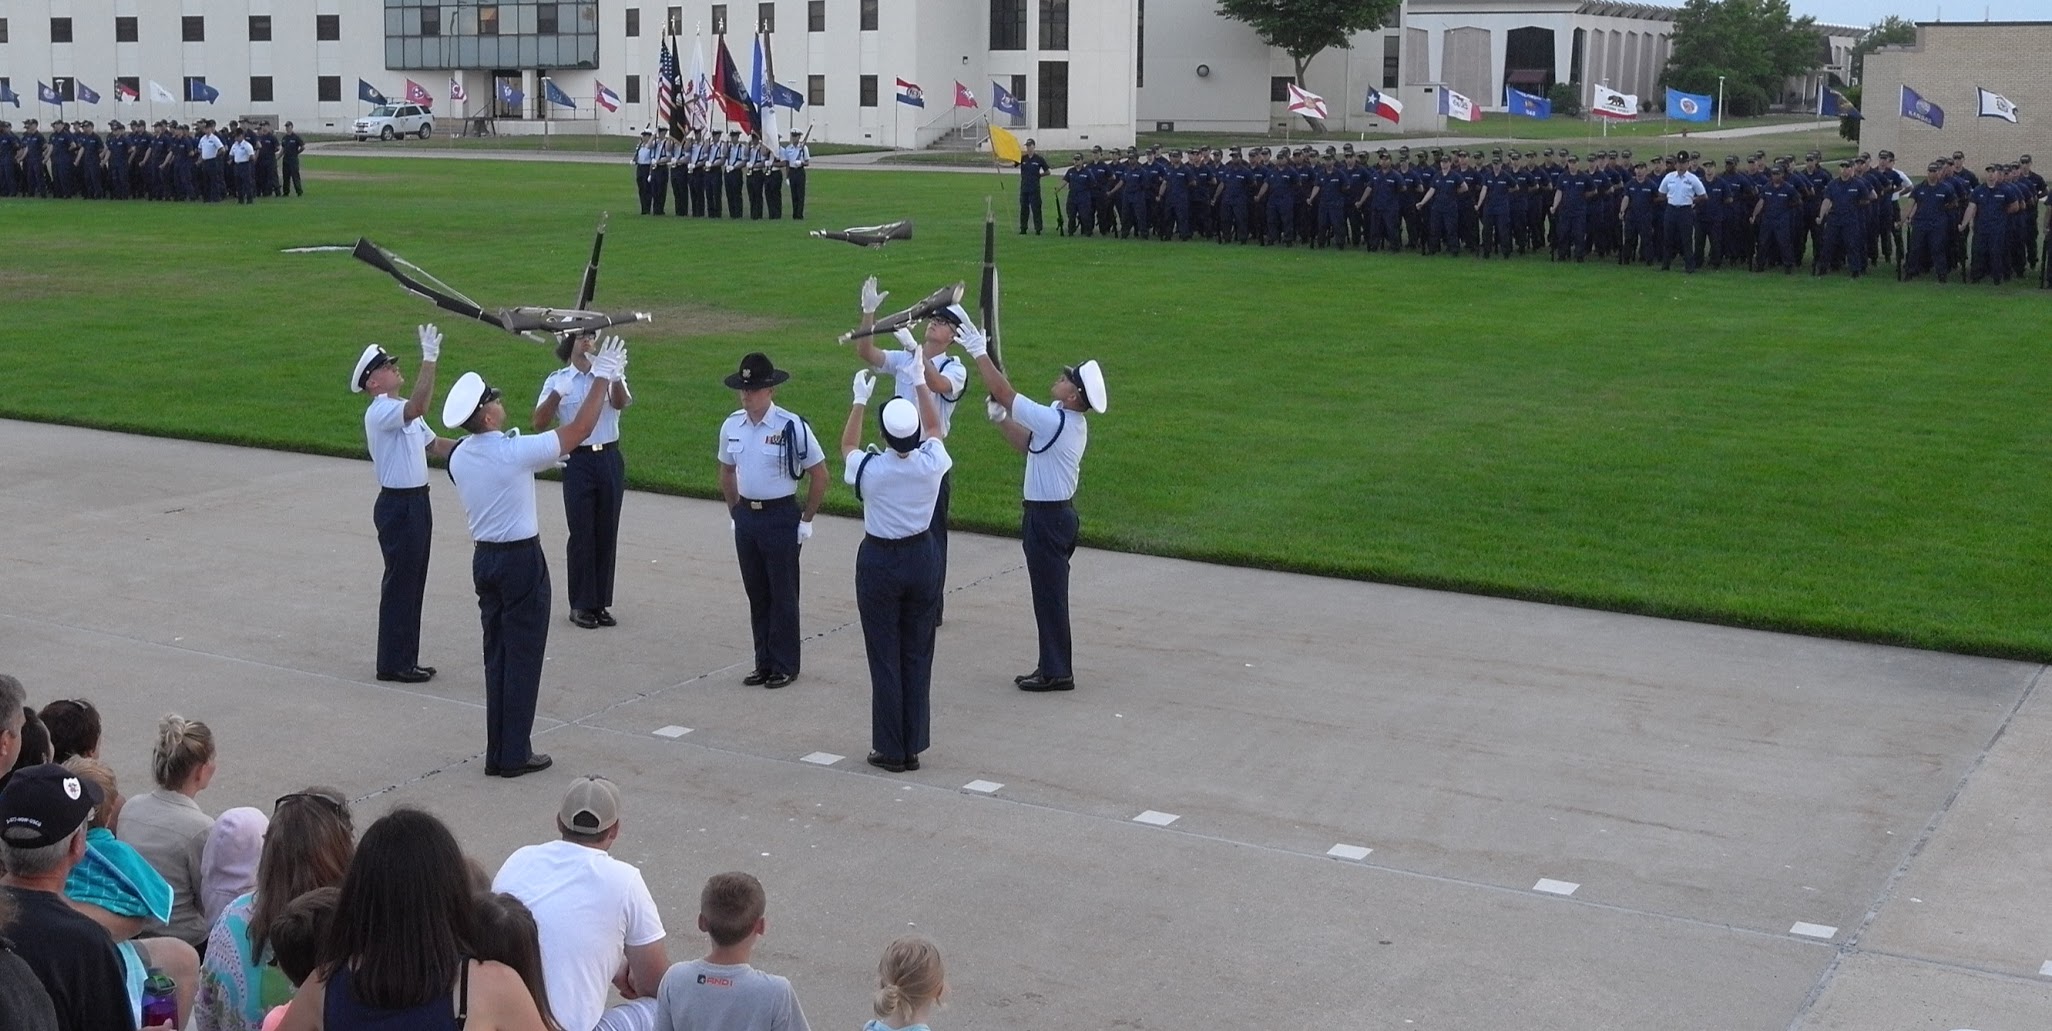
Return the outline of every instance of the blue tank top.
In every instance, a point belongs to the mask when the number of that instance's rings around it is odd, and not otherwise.
[[[453,1014],[447,996],[438,996],[421,1005],[401,1010],[374,1009],[361,1004],[354,995],[350,971],[345,963],[336,966],[327,983],[324,1002],[324,1024],[331,1031],[461,1031],[467,1015],[468,960],[461,965],[457,1006]]]

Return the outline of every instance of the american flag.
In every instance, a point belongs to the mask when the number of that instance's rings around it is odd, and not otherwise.
[[[675,53],[669,41],[666,37],[661,44],[656,98],[658,121],[669,132],[675,133],[675,107],[680,89],[679,71]]]

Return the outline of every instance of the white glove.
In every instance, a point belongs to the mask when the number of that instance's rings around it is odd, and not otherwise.
[[[993,423],[1002,423],[1009,417],[1007,408],[994,400],[986,400],[986,407],[987,418]]]
[[[867,405],[873,393],[877,379],[869,369],[862,369],[855,373],[852,384],[852,393],[853,403],[857,405]]]
[[[597,378],[617,382],[623,378],[627,364],[627,351],[625,343],[616,336],[610,336],[603,339],[589,360],[591,374]]]
[[[811,538],[813,534],[813,526],[811,522],[801,520],[797,525],[797,543],[802,544]]]
[[[916,355],[920,352],[921,346],[908,328],[898,328],[893,334],[904,350]]]
[[[878,279],[874,275],[866,278],[861,287],[860,304],[863,313],[873,315],[879,308],[883,300],[889,296],[889,291],[878,291]]]
[[[973,325],[971,318],[964,307],[957,303],[949,305],[945,310],[956,320],[958,326],[965,328]]]
[[[423,362],[437,362],[443,338],[437,327],[432,324],[425,324],[418,327],[418,337]]]
[[[956,340],[972,358],[982,358],[987,355],[988,347],[987,339],[982,331],[972,324],[965,322],[957,331]]]

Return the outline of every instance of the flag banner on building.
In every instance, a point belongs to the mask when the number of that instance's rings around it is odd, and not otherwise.
[[[405,98],[408,103],[417,104],[424,107],[431,107],[434,98],[427,88],[410,79],[406,79]]]
[[[673,90],[681,99],[681,117],[684,127],[694,131],[706,129],[710,122],[711,84],[706,68],[701,34],[695,34],[692,60],[689,77],[673,84]]]
[[[774,82],[773,59],[768,32],[760,32],[755,35],[749,95],[755,107],[756,122],[752,130],[763,140],[772,141],[778,138],[779,130],[776,120],[772,86]]]
[[[361,102],[377,105],[386,105],[389,101],[383,94],[365,80],[359,79],[358,95]]]
[[[498,97],[504,105],[517,109],[523,107],[525,99],[524,92],[512,86],[510,82],[501,81],[498,85]]]
[[[1400,101],[1371,87],[1366,96],[1365,112],[1394,123],[1400,123],[1403,107]]]
[[[954,107],[961,108],[978,109],[979,105],[972,92],[958,80],[953,83],[955,88],[954,99]]]
[[[1537,95],[1523,92],[1512,87],[1506,87],[1506,106],[1510,114],[1514,116],[1541,119],[1550,118],[1552,112],[1550,100]]]
[[[1483,116],[1481,109],[1469,98],[1449,88],[1442,87],[1440,91],[1439,113],[1454,121],[1480,122]]]
[[[2018,106],[2004,96],[1985,89],[1977,87],[1979,98],[1979,116],[1999,118],[2012,123],[2018,123]]]
[[[467,93],[462,84],[457,79],[451,78],[449,86],[449,99],[456,103],[462,103],[467,101]]]
[[[176,95],[160,84],[153,80],[149,84],[152,102],[176,103],[177,99]]]
[[[1599,84],[1592,87],[1593,91],[1592,103],[1590,113],[1595,116],[1617,120],[1635,120],[1638,114],[1639,98],[1635,95],[1617,92]]]
[[[100,100],[100,95],[82,82],[77,82],[75,86],[77,99],[90,104],[98,104]]]
[[[544,88],[544,98],[549,103],[575,110],[575,102],[549,78],[545,77],[541,80]]]
[[[1827,87],[1819,91],[1818,118],[1847,118],[1860,119],[1864,117],[1842,92]]]
[[[11,85],[6,83],[0,83],[0,103],[10,104],[18,108],[22,105],[19,95],[11,89]]]
[[[1301,114],[1307,118],[1323,120],[1327,117],[1327,107],[1322,97],[1302,89],[1293,83],[1287,83],[1286,88],[1289,100],[1287,110],[1292,113]]]
[[[911,106],[924,108],[923,92],[920,87],[901,78],[896,79],[897,102]]]
[[[992,109],[997,112],[1003,113],[1016,119],[1023,117],[1023,112],[1019,105],[1015,96],[1000,84],[993,82],[992,99]]]
[[[139,94],[137,89],[117,80],[115,91],[118,102],[139,102]]]
[[[220,94],[218,89],[197,78],[188,80],[188,92],[187,101],[213,103],[217,101]]]
[[[711,80],[712,94],[730,125],[742,128],[746,131],[753,129],[757,121],[746,85],[724,40],[724,35],[716,40],[715,64]]]
[[[601,82],[595,82],[595,92],[594,101],[597,106],[609,112],[617,112],[621,102],[619,97],[616,93]]]
[[[1944,124],[1944,112],[1942,108],[1928,101],[1916,91],[1905,84],[1901,86],[1900,97],[1900,113],[1902,117],[1918,121],[1935,128],[1942,128]]]
[[[1667,114],[1670,119],[1693,122],[1706,122],[1712,119],[1714,111],[1714,100],[1711,96],[1688,93],[1669,87],[1666,91]]]
[[[993,123],[989,127],[989,139],[993,156],[997,161],[1019,164],[1023,159],[1023,151],[1017,136],[1008,130]]]
[[[61,106],[63,102],[57,90],[46,84],[38,81],[37,88],[39,100],[44,103]]]

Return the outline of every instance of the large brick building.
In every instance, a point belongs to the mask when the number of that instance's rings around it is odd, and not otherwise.
[[[2052,53],[2052,21],[1919,23],[1916,44],[1882,49],[1865,57],[1860,146],[1868,151],[1891,150],[1900,155],[1904,166],[1919,170],[1932,157],[1962,150],[1975,170],[1988,163],[2014,160],[2023,153],[2052,153],[2052,81],[2045,76],[2045,56]],[[1900,116],[1900,90],[1905,85],[1945,111],[1944,127],[1940,129]],[[2001,94],[2019,106],[2019,122],[1979,116],[1978,87]]]

